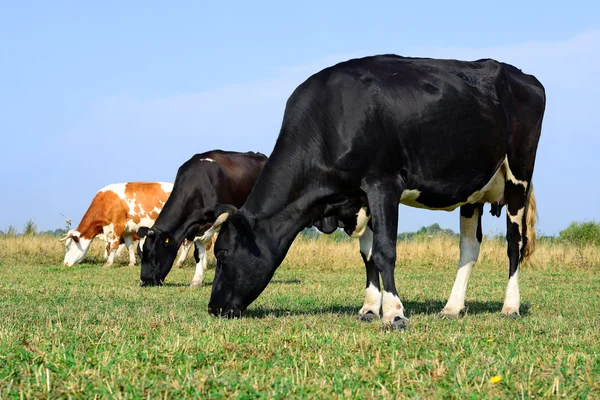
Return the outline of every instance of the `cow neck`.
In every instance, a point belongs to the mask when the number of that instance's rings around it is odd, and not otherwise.
[[[103,224],[100,218],[98,211],[93,211],[90,207],[82,219],[80,223],[76,229],[76,231],[80,233],[80,237],[84,238],[88,240],[92,240],[95,236],[103,232]]]
[[[166,232],[173,236],[173,238],[178,246],[182,244],[185,238],[185,234],[192,224],[191,217],[193,211],[198,209],[201,207],[194,207],[194,210],[189,210],[184,201],[180,201],[178,197],[173,198],[174,192],[172,192],[171,196],[163,208],[155,223],[151,229],[157,232]]]
[[[293,159],[300,160],[304,157],[293,156],[278,157],[277,145],[271,157],[265,166],[255,186],[241,211],[253,217],[258,228],[269,236],[269,241],[278,250],[284,249],[284,255],[296,236],[303,228],[312,223],[311,210],[319,201],[333,194],[333,189],[317,185],[314,178],[320,175],[305,170],[302,164],[294,165],[288,160]],[[281,162],[283,157],[288,162]],[[312,180],[312,186],[307,184]]]

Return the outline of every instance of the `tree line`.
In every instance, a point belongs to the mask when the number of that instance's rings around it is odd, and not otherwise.
[[[587,221],[583,222],[573,222],[566,228],[560,232],[558,236],[538,235],[538,240],[553,242],[560,242],[578,245],[593,245],[600,246],[600,223],[593,221]],[[65,228],[59,228],[54,230],[38,231],[38,227],[31,218],[24,226],[22,231],[20,232],[12,225],[5,230],[0,230],[0,236],[16,237],[17,236],[42,236],[61,237],[66,234],[70,227],[71,220],[67,220]],[[401,241],[417,240],[434,237],[443,237],[458,238],[459,234],[450,229],[443,229],[437,222],[428,226],[424,226],[414,232],[406,232],[398,233],[397,239]],[[315,227],[305,229],[299,234],[306,239],[315,239],[320,238],[323,234],[319,232]],[[336,242],[353,240],[340,229],[327,236],[328,240],[336,241]],[[491,239],[504,240],[504,236],[501,234],[487,238]]]

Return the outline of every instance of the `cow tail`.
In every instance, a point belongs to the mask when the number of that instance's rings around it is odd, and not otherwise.
[[[530,183],[530,188],[528,196],[527,205],[526,218],[526,235],[527,241],[522,253],[521,263],[526,263],[533,254],[535,250],[536,242],[537,235],[535,226],[537,221],[537,213],[536,202],[533,185],[534,184]]]

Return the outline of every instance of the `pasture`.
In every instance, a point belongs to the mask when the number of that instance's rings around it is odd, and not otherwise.
[[[0,398],[66,398],[70,397],[155,398],[233,397],[238,398],[328,397],[363,398],[526,398],[560,396],[571,398],[598,398],[600,394],[600,249],[540,242],[531,263],[521,270],[522,319],[504,319],[499,316],[508,274],[505,243],[497,240],[485,240],[467,292],[468,315],[459,320],[443,320],[437,316],[448,297],[457,270],[458,240],[442,237],[398,243],[396,282],[411,324],[406,332],[383,332],[379,323],[363,323],[354,319],[363,302],[365,273],[356,241],[337,243],[327,238],[312,240],[298,238],[270,284],[239,321],[209,317],[207,306],[214,269],[214,257],[211,250],[205,285],[198,289],[186,286],[194,273],[191,258],[185,268],[171,271],[163,288],[139,288],[139,267],[128,267],[124,259],[112,268],[102,268],[100,245],[96,243],[83,265],[62,267],[63,247],[55,238],[0,236]]]

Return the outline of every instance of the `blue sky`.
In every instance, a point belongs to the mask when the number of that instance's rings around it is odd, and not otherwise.
[[[598,121],[600,82],[600,2],[415,2],[381,1],[370,4],[360,1],[246,2],[170,2],[161,4],[137,1],[121,2],[0,2],[0,176],[4,188],[0,193],[0,230],[14,224],[19,230],[30,217],[44,230],[64,227],[63,213],[78,223],[97,190],[111,182],[173,180],[178,167],[195,153],[217,148],[246,151],[253,150],[270,154],[280,127],[285,100],[299,83],[322,68],[349,58],[380,53],[465,59],[490,57],[511,63],[542,80],[547,92],[547,108],[534,177],[542,232],[556,234],[574,220],[599,220],[600,182],[600,125]],[[401,207],[399,231],[411,231],[434,222],[458,230],[458,212],[428,211]],[[505,221],[491,217],[485,210],[484,232],[503,232]]]

